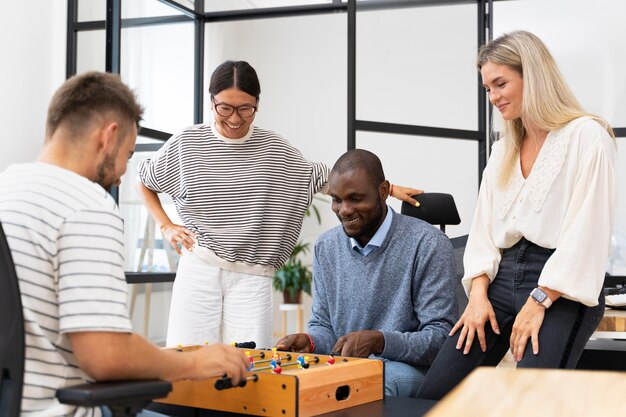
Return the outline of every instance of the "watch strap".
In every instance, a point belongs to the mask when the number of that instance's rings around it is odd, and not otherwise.
[[[553,302],[552,301],[547,294],[541,288],[537,287],[537,288],[533,289],[530,294],[534,301],[542,305],[547,309],[551,306]],[[538,297],[537,294],[541,294],[543,296],[543,300],[540,301],[541,297]]]

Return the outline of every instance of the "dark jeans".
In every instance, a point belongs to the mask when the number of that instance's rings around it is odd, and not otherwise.
[[[461,330],[447,339],[426,376],[417,397],[438,400],[446,394],[474,369],[479,366],[496,366],[509,349],[509,341],[516,315],[527,301],[530,293],[536,286],[542,269],[554,250],[543,248],[523,238],[521,241],[509,249],[504,250],[497,276],[489,287],[488,296],[494,309],[501,334],[497,336],[492,330],[488,321],[485,327],[487,350],[483,353],[476,338],[468,354],[464,355],[462,349],[457,351],[456,346]],[[595,330],[604,313],[604,296],[600,293],[598,306],[590,307],[561,297],[547,310],[539,334],[539,353],[534,356],[529,338],[522,360],[516,365],[521,368],[556,368],[571,369],[575,367],[589,338]]]

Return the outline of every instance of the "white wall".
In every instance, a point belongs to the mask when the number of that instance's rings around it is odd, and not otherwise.
[[[0,172],[12,163],[31,161],[35,159],[44,140],[45,122],[48,102],[55,90],[65,80],[66,34],[66,0],[34,0],[32,1],[3,1],[0,16],[0,56],[2,60],[0,67],[0,125],[2,129],[0,136]]]

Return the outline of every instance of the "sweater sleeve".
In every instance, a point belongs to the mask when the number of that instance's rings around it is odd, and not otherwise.
[[[383,331],[385,346],[381,356],[390,360],[403,362],[416,366],[427,366],[431,365],[459,314],[455,290],[455,261],[452,246],[448,238],[443,233],[439,233],[421,243],[415,256],[413,280],[412,284],[414,313],[420,323],[417,331],[413,332]]]
[[[315,351],[324,354],[328,354],[338,339],[335,334],[332,327],[330,317],[328,296],[324,285],[325,279],[323,275],[324,269],[320,268],[318,256],[318,247],[316,244],[313,259],[313,275],[314,279],[313,286],[313,296],[312,315],[308,325],[308,332],[315,344]]]
[[[326,165],[320,162],[316,163],[312,163],[313,167],[311,186],[312,194],[318,193],[327,194],[328,190],[328,180],[330,171]]]
[[[539,284],[546,287],[563,293],[565,297],[578,301],[588,306],[598,305],[598,297],[602,287],[609,254],[615,207],[615,176],[613,162],[614,150],[612,141],[607,134],[604,143],[600,143],[590,150],[577,176],[556,249],[546,264],[539,279]]]
[[[181,154],[181,135],[175,135],[170,138],[152,157],[141,161],[137,168],[139,177],[143,184],[148,188],[156,192],[161,192],[166,193],[175,198],[179,197],[184,193],[182,185],[182,167],[184,163],[184,159]]]

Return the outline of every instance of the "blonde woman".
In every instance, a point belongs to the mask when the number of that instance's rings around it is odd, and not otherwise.
[[[509,348],[519,367],[548,368],[574,368],[589,338],[597,326],[604,312],[604,301],[601,291],[609,253],[615,201],[615,183],[614,162],[616,147],[612,130],[605,121],[584,111],[566,84],[553,58],[542,41],[531,33],[520,31],[504,35],[483,47],[479,53],[477,63],[491,103],[499,110],[504,122],[504,137],[494,144],[489,162],[485,169],[464,258],[465,274],[462,281],[469,298],[468,306],[454,327],[428,374],[418,395],[423,398],[440,399],[477,366],[496,366]]]

